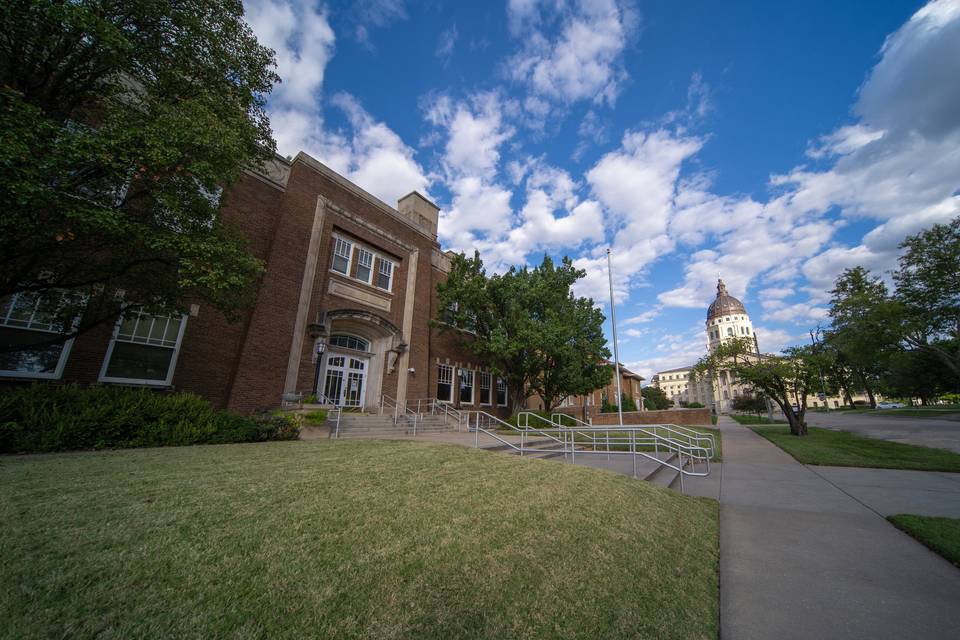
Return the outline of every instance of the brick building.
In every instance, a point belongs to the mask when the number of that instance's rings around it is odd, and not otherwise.
[[[433,397],[469,409],[504,412],[508,403],[506,387],[457,345],[456,336],[433,329],[429,321],[437,316],[436,283],[446,276],[450,259],[437,242],[438,207],[415,191],[390,207],[303,152],[291,161],[277,158],[261,172],[249,172],[224,195],[222,213],[225,223],[235,225],[248,238],[250,250],[267,265],[255,304],[236,322],[227,322],[215,308],[195,303],[184,316],[151,316],[130,310],[117,324],[86,333],[62,345],[0,354],[0,381],[46,380],[143,386],[196,392],[220,407],[243,412],[280,405],[284,393],[318,394],[339,405],[376,409],[383,394],[402,402]],[[56,301],[21,295],[0,304],[0,342],[26,344],[57,330],[43,308]]]

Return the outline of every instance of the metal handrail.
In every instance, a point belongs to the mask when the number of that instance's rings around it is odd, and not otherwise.
[[[581,420],[572,415],[565,413],[559,412],[555,412],[551,414],[551,421],[557,424],[562,424],[562,418],[568,418],[574,421],[574,427],[578,424],[582,425],[585,427],[592,427],[592,424]]]
[[[331,409],[331,413],[334,412],[336,413],[335,431],[334,438],[337,439],[339,438],[339,434],[340,422],[342,414],[342,407],[337,406],[333,409]],[[330,418],[330,414],[328,412],[328,422]]]
[[[450,403],[431,398],[421,401],[417,400],[418,404],[422,402],[425,403],[419,407],[417,411],[428,410],[431,415],[443,414],[444,418],[444,422],[451,417],[456,420],[457,430],[459,431],[463,425],[464,421],[464,412],[456,409]]]
[[[383,415],[384,406],[388,402],[393,408],[393,422],[395,427],[401,416],[406,417],[408,414],[413,416],[413,435],[416,436],[418,423],[420,418],[420,414],[411,410],[405,403],[402,407],[394,398],[382,393],[380,405],[379,414]]]
[[[475,446],[479,449],[479,437],[481,432],[520,453],[539,451],[557,451],[526,447],[526,436],[532,433],[547,437],[559,443],[565,456],[569,453],[574,464],[578,452],[582,455],[600,454],[611,455],[629,455],[633,457],[634,477],[637,472],[637,457],[644,458],[678,472],[681,493],[684,489],[684,476],[703,477],[709,475],[712,452],[706,448],[682,443],[651,432],[646,428],[633,425],[619,425],[580,427],[567,427],[538,416],[542,421],[554,425],[547,428],[513,425],[484,411],[473,411],[468,414],[468,428],[475,432]],[[491,426],[516,431],[522,436],[519,446],[502,438],[491,430]],[[659,449],[661,445],[673,454],[668,460],[659,458]],[[578,447],[578,436],[592,445],[592,449]],[[625,445],[629,448],[624,451],[610,449],[610,445]],[[655,455],[637,448],[655,446]],[[605,451],[597,448],[598,441],[607,446]],[[705,465],[703,471],[697,471],[697,464]],[[474,414],[474,420],[469,419],[470,414]],[[529,426],[529,416],[525,420]],[[675,458],[676,464],[670,463]]]

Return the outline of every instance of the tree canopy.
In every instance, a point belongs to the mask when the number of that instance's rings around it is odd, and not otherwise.
[[[819,371],[821,363],[817,354],[811,346],[789,348],[781,355],[756,356],[753,341],[747,338],[734,338],[724,342],[698,361],[690,374],[696,380],[714,376],[717,371],[726,370],[761,392],[777,404],[787,419],[792,434],[802,436],[807,434],[807,427],[804,421],[808,395],[816,392],[820,384]]]
[[[673,403],[662,389],[652,386],[647,386],[642,388],[641,392],[644,399],[644,405],[647,410],[662,410],[671,408]]]
[[[183,309],[187,300],[206,300],[229,315],[252,302],[262,266],[248,251],[238,231],[227,227],[218,216],[220,190],[237,179],[244,168],[258,165],[275,153],[264,102],[275,81],[273,51],[260,45],[244,20],[241,0],[115,0],[12,0],[0,4],[0,239],[0,299],[14,294],[59,298],[62,290],[80,291],[86,310],[72,335],[117,316],[119,291],[124,301],[162,310]]]
[[[460,254],[454,256],[447,280],[438,284],[437,289],[441,314],[433,323],[443,330],[455,330],[463,345],[488,365],[507,384],[514,410],[521,408],[526,399],[535,393],[541,396],[545,411],[551,411],[565,396],[585,394],[608,383],[613,369],[605,361],[610,355],[602,329],[604,317],[589,298],[574,296],[571,286],[586,273],[573,267],[568,257],[557,266],[548,255],[536,268],[512,268],[504,274],[487,275],[478,253],[471,257]]]
[[[953,374],[955,382],[960,383],[960,216],[947,224],[939,224],[906,239],[900,246],[904,251],[899,260],[899,266],[893,275],[896,286],[896,301],[900,303],[903,339],[909,346],[927,352],[940,360]]]

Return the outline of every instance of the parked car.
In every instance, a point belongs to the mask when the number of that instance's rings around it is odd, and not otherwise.
[[[877,409],[892,409],[901,408],[905,405],[901,403],[892,402],[881,402],[877,404]]]

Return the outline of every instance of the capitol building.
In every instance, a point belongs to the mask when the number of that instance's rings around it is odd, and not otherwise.
[[[735,378],[730,371],[722,370],[695,382],[691,376],[693,365],[658,372],[651,378],[651,384],[662,390],[675,406],[684,406],[690,403],[698,403],[719,413],[731,412],[733,400],[742,395],[752,393],[752,387]],[[707,351],[712,353],[720,345],[734,338],[745,338],[751,340],[754,346],[754,357],[759,358],[761,353],[759,342],[748,313],[740,300],[729,294],[722,279],[718,279],[716,298],[708,307],[705,325]],[[815,396],[809,399],[809,406],[814,407],[828,406],[834,408],[846,404],[840,397],[819,398]]]

